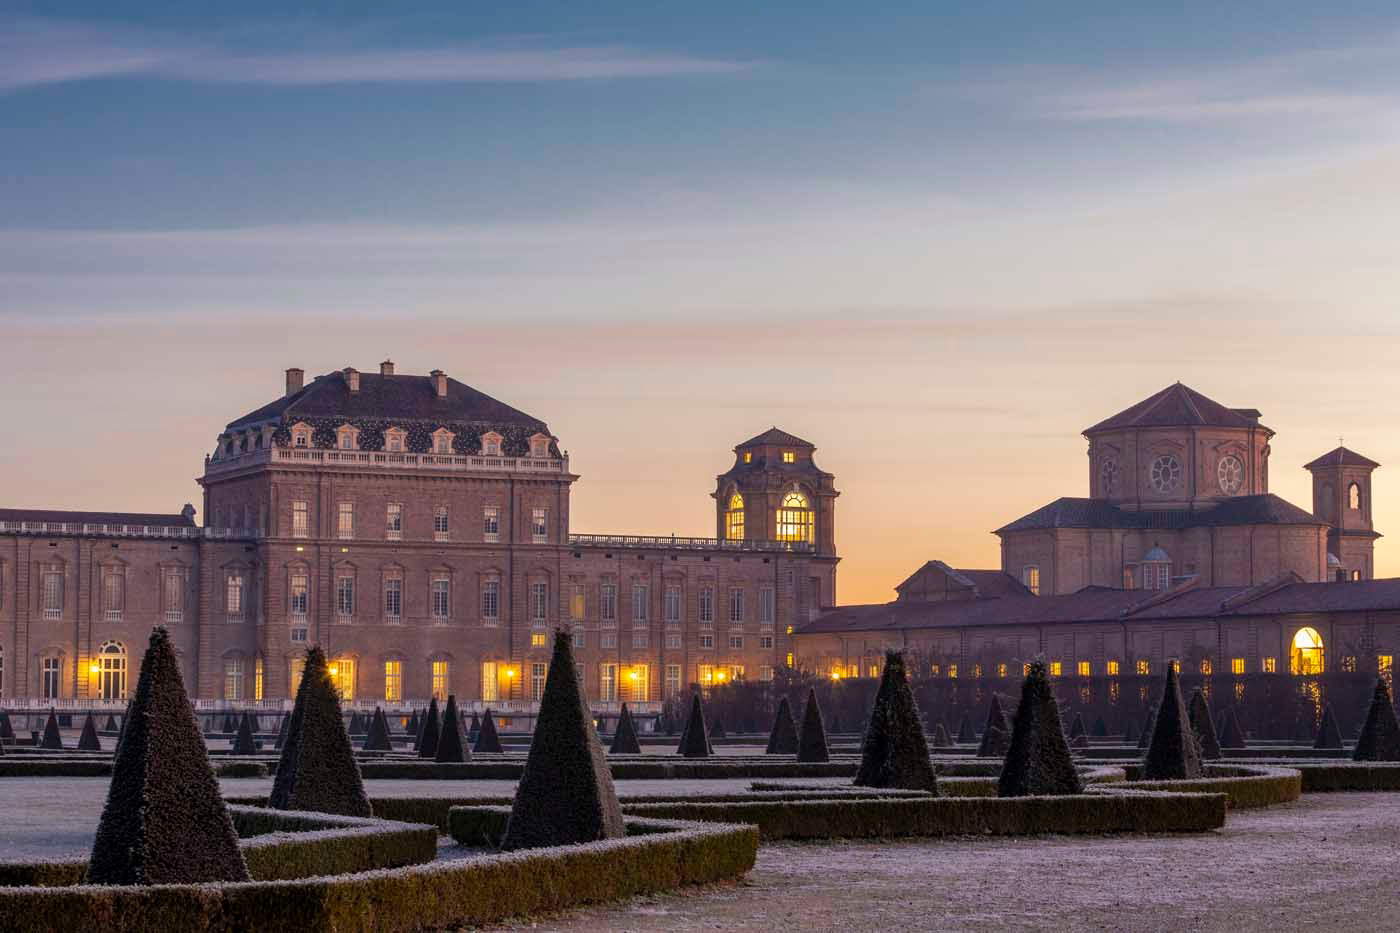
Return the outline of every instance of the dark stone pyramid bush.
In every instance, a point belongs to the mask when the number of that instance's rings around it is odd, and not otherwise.
[[[338,695],[328,672],[324,653],[317,645],[308,650],[305,669],[297,695],[268,806],[276,809],[314,811],[364,817],[372,815],[350,739],[345,727]]]
[[[419,758],[435,759],[440,736],[440,717],[436,697],[433,697],[423,718],[416,750]]]
[[[1366,718],[1354,750],[1353,759],[1357,761],[1400,761],[1400,724],[1397,719],[1389,690],[1384,679],[1378,677]]]
[[[114,715],[110,713],[103,728],[104,731],[113,732],[118,731],[118,725]],[[4,737],[3,732],[3,728],[0,728],[0,737]]]
[[[936,722],[933,737],[933,747],[936,749],[944,749],[951,748],[953,744],[946,728],[941,720]]]
[[[284,713],[280,718],[278,734],[274,744],[274,750],[280,751],[284,748],[290,723],[290,716]]]
[[[1324,708],[1321,721],[1313,748],[1321,750],[1343,750],[1344,746],[1341,732],[1331,706],[1327,704]]]
[[[414,736],[415,750],[416,748],[417,737],[421,727],[418,711],[414,709],[405,726],[405,730],[406,734]]]
[[[15,736],[12,724],[7,712],[0,711],[0,739],[10,740],[14,740]]]
[[[1138,748],[1141,750],[1146,750],[1150,744],[1152,735],[1153,728],[1155,724],[1157,711],[1157,704],[1149,705],[1141,733],[1138,739]]]
[[[1012,723],[1011,739],[998,785],[998,797],[1079,794],[1083,787],[1066,739],[1058,706],[1049,681],[1045,661],[1038,660],[1031,663],[1022,685],[1021,698]]]
[[[1175,665],[1168,664],[1164,689],[1153,725],[1151,739],[1142,770],[1143,780],[1186,780],[1200,778],[1203,772],[1197,741],[1182,694]]]
[[[998,697],[994,692],[991,697],[987,716],[977,754],[980,757],[1004,757],[1010,743],[1011,728]]]
[[[491,708],[487,708],[482,718],[480,731],[473,746],[473,751],[477,753],[499,754],[504,752],[499,738]]]
[[[641,750],[633,719],[628,706],[625,702],[621,710],[613,740],[609,751],[613,754],[641,754]]]
[[[784,695],[780,700],[765,754],[795,755],[798,748],[797,728],[793,718],[788,698]]]
[[[688,758],[703,758],[711,755],[711,750],[700,695],[696,692],[692,697],[691,709],[680,738],[678,753]]]
[[[475,742],[480,733],[481,727],[479,716],[476,712],[473,712],[471,718],[468,730],[468,736],[471,742]]]
[[[364,730],[361,721],[360,716],[358,712],[352,712],[347,729],[348,734],[353,735],[362,734]]]
[[[887,652],[884,670],[863,739],[861,764],[853,783],[857,786],[919,790],[937,793],[937,783],[919,713],[909,684],[902,652]]]
[[[463,729],[454,694],[450,694],[444,710],[440,727],[435,761],[442,763],[454,763],[467,761],[470,755],[463,743]]]
[[[164,884],[247,881],[249,876],[191,704],[165,627],[154,629],[123,725],[123,740],[113,766],[113,776],[88,865],[86,881],[93,884]]]
[[[957,741],[960,744],[969,744],[977,742],[977,737],[970,713],[968,711],[964,711],[961,717],[958,728]]]
[[[1222,757],[1221,748],[1216,731],[1213,716],[1203,690],[1198,687],[1193,691],[1188,711],[1192,728],[1195,734],[1202,760],[1218,760]]]
[[[42,736],[40,745],[41,749],[56,750],[61,750],[63,746],[55,711],[51,708]]]
[[[528,757],[519,783],[502,846],[504,850],[576,844],[623,837],[626,833],[609,766],[583,693],[572,653],[571,634],[558,629]],[[490,719],[489,714],[483,722],[483,733]]]
[[[232,753],[238,755],[251,755],[257,752],[253,729],[252,718],[246,710],[241,716],[231,749]]]
[[[233,713],[225,714],[220,731],[225,734],[232,734],[236,731],[237,725]]]
[[[77,748],[83,751],[101,751],[101,745],[97,733],[96,724],[93,716],[90,711],[85,718]]]
[[[722,739],[727,737],[722,720],[716,719],[709,729],[709,737],[712,739]]]
[[[367,751],[392,751],[388,718],[380,707],[376,707],[370,722],[366,739],[363,748]]]
[[[814,688],[810,688],[799,733],[797,760],[801,762],[821,763],[829,761],[829,751],[823,719]]]
[[[1081,737],[1087,737],[1087,731],[1081,714],[1076,713],[1068,733],[1068,737],[1070,740]]]
[[[1219,736],[1219,744],[1222,749],[1243,749],[1247,747],[1244,733],[1240,725],[1234,707],[1227,707],[1223,714],[1223,727]]]

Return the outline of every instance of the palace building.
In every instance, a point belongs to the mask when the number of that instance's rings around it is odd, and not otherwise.
[[[401,704],[449,694],[500,709],[528,710],[543,689],[554,628],[570,628],[592,699],[650,709],[691,685],[767,679],[792,659],[791,630],[835,601],[834,478],[815,465],[813,444],[774,428],[734,447],[732,466],[715,480],[715,538],[688,538],[572,533],[569,517],[570,489],[578,478],[546,423],[438,372],[405,376],[387,361],[374,373],[347,368],[304,382],[303,370],[289,368],[281,397],[227,424],[204,463],[202,526],[192,505],[171,515],[0,509],[0,698],[17,702],[123,702],[135,685],[135,665],[152,625],[168,626],[196,699],[244,704],[292,697],[308,644],[323,646],[347,701]]]

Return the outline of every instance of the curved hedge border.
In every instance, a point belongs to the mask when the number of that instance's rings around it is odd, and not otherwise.
[[[592,903],[737,878],[753,868],[759,837],[753,826],[628,819],[629,837],[580,845],[475,856],[401,868],[292,880],[198,885],[29,887],[0,888],[0,933],[36,930],[35,917],[51,930],[99,929],[116,933],[135,933],[158,927],[183,930],[334,930],[338,933],[409,931],[494,923],[512,917],[566,909]],[[502,808],[501,826],[510,808]]]
[[[1338,761],[1327,763],[1289,762],[1285,766],[1300,773],[1303,793],[1356,791],[1373,792],[1389,792],[1400,791],[1400,763]]]
[[[1198,832],[1219,828],[1225,823],[1225,797],[1218,793],[1162,793],[1117,791],[1064,797],[987,798],[932,797],[889,799],[795,798],[725,803],[707,803],[678,799],[668,802],[628,804],[624,809],[630,815],[653,818],[746,823],[754,825],[763,841],[798,839],[929,837],[946,836]],[[505,827],[498,808],[456,807],[449,813],[449,833],[462,844],[481,845],[497,838]]]
[[[114,759],[109,755],[99,759],[79,759],[75,758],[47,759],[37,757],[27,760],[0,758],[0,778],[7,777],[111,777]],[[232,778],[265,777],[271,772],[264,763],[249,761],[226,761],[210,760],[216,776]]]
[[[793,760],[779,761],[756,759],[685,761],[656,756],[609,761],[614,780],[649,779],[714,779],[800,777],[854,777],[859,765],[858,759],[820,763],[799,763]],[[524,770],[524,757],[512,760],[476,760],[460,763],[400,760],[360,761],[361,774],[364,779],[493,779],[518,780]]]
[[[1226,795],[1229,807],[1233,809],[1249,809],[1266,807],[1298,800],[1303,791],[1303,778],[1297,767],[1278,768],[1249,765],[1221,765],[1211,763],[1204,767],[1209,776],[1196,780],[1147,781],[1130,780],[1117,786],[1123,790],[1216,793]],[[1123,766],[1131,778],[1139,770],[1134,766]]]
[[[229,805],[229,810],[251,878],[257,881],[296,879],[328,874],[340,874],[425,863],[437,858],[437,830],[434,826],[408,824],[319,813],[271,810],[259,807]],[[88,867],[84,859],[0,863],[0,886],[26,886],[56,887],[80,885]]]

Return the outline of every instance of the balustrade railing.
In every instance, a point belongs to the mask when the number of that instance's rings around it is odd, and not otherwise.
[[[814,549],[809,542],[748,539],[734,540],[695,537],[571,534],[568,538],[569,545],[580,547],[600,547],[622,549],[713,550],[759,552],[809,552]]]
[[[561,459],[474,454],[470,455],[389,451],[368,451],[291,447],[273,447],[252,450],[233,456],[206,461],[206,473],[211,474],[265,464],[348,467],[420,471],[517,472],[567,474],[569,469],[567,457]]]

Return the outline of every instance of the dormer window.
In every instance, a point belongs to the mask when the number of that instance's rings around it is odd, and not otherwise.
[[[1140,566],[1142,577],[1142,589],[1147,590],[1165,590],[1171,587],[1171,557],[1162,547],[1153,547],[1144,557]]]
[[[549,436],[541,434],[536,434],[530,438],[530,449],[532,458],[543,459],[548,457]]]
[[[433,449],[435,453],[442,455],[451,455],[453,452],[454,433],[444,428],[434,431],[432,436],[433,440]]]
[[[482,451],[485,456],[501,456],[501,448],[503,436],[493,431],[482,436]]]
[[[385,450],[391,452],[401,452],[405,449],[406,437],[406,432],[396,427],[391,427],[385,431]]]
[[[359,430],[350,425],[346,424],[337,429],[337,446],[340,450],[349,451],[358,449],[358,436]]]
[[[292,443],[294,447],[301,448],[307,448],[311,446],[311,442],[312,430],[310,426],[303,423],[299,423],[292,428]]]
[[[795,451],[782,451],[782,462],[786,464],[791,464],[795,463]]]
[[[751,451],[745,451],[743,454],[743,462],[746,464],[752,463],[753,455]]]

